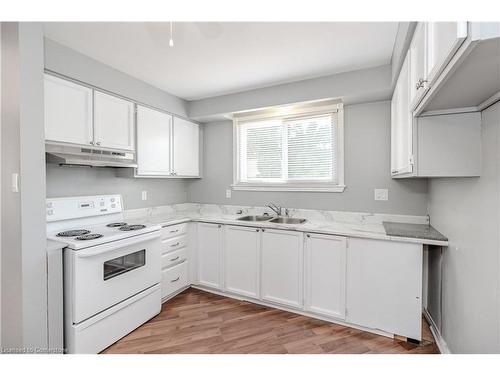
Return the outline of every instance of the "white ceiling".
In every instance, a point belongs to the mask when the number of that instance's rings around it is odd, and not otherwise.
[[[368,23],[346,22],[312,23],[230,23],[224,22],[202,23],[173,23],[175,47],[168,46],[170,27],[169,23],[152,23],[74,22],[70,23],[44,23],[44,30],[47,37],[170,93],[188,100],[193,100],[326,75],[389,64],[397,30],[397,22]]]

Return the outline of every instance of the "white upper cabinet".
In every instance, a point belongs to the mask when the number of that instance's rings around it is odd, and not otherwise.
[[[132,151],[134,150],[134,103],[120,98],[97,91],[94,91],[94,139],[95,145],[100,147]]]
[[[198,284],[204,286],[216,289],[221,289],[222,283],[221,265],[222,261],[222,228],[221,224],[197,223],[197,252],[198,274],[197,280]]]
[[[263,229],[262,237],[261,260],[262,267],[261,272],[261,298],[265,300],[297,308],[302,306],[302,280],[303,258],[303,248],[302,233],[291,231],[273,230]]]
[[[260,229],[251,227],[233,226],[226,226],[225,231],[224,258],[224,282],[226,291],[254,298],[259,298],[259,282],[258,284],[259,268],[260,238]]]
[[[413,135],[412,125],[413,119],[409,108],[410,92],[409,82],[410,80],[409,67],[410,53],[405,58],[395,89],[391,103],[391,175],[398,175],[413,172],[413,166],[412,145]]]
[[[313,234],[307,234],[305,249],[305,294],[306,310],[315,313],[338,319],[345,319],[346,258],[346,238],[337,236]]]
[[[196,177],[200,176],[199,159],[200,141],[199,143],[200,126],[197,124],[180,118],[174,117],[173,140],[173,171],[176,176],[189,177]]]
[[[463,42],[467,36],[467,22],[427,22],[426,25],[427,61],[427,66],[426,68],[428,85],[432,85],[437,77],[442,71]]]
[[[426,24],[422,22],[419,22],[416,28],[409,48],[410,64],[410,99],[411,109],[415,108],[419,101],[421,99],[427,88],[427,77],[426,46]]]
[[[44,80],[45,122],[45,137],[48,141],[68,143],[83,145],[92,145],[93,139],[92,112],[92,89],[49,75],[45,75]]]
[[[171,175],[172,171],[171,166],[171,146],[172,124],[172,116],[149,108],[137,105],[137,166],[136,176],[164,176]]]

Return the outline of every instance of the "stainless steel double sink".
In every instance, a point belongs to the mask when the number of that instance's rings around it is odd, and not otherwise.
[[[241,221],[254,222],[266,222],[282,224],[302,224],[306,222],[306,219],[301,218],[279,217],[275,217],[264,215],[247,215],[249,216],[244,216],[237,219],[237,220]]]

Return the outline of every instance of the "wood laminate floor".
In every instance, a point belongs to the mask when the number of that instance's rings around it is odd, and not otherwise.
[[[440,353],[424,320],[423,340],[420,345],[408,342],[400,341],[351,328],[247,302],[221,296],[190,288],[163,305],[161,313],[106,349],[102,353],[252,353],[256,354],[277,353],[380,353],[429,354]]]

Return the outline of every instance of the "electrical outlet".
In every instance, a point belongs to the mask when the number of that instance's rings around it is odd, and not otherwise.
[[[231,189],[226,189],[226,198],[231,198],[232,193]]]
[[[375,189],[374,192],[374,199],[377,201],[387,201],[388,199],[388,189]]]
[[[142,200],[145,201],[147,200],[147,191],[142,191]]]

